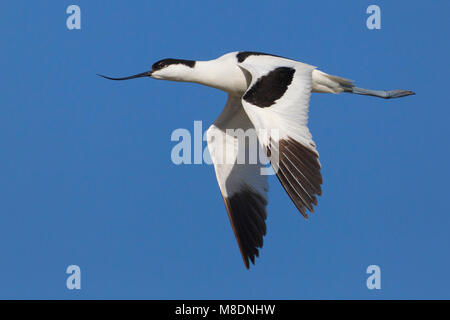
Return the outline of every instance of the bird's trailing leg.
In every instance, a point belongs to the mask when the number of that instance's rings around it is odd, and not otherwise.
[[[345,90],[344,92],[354,93],[355,94],[366,95],[383,98],[385,99],[396,98],[402,97],[415,94],[415,92],[407,90],[392,90],[388,91],[376,90],[371,90],[357,87],[353,86],[355,87],[351,87],[351,90]]]
[[[380,90],[373,90],[356,87],[351,80],[327,74],[322,71],[315,69],[312,74],[313,81],[312,92],[331,93],[335,93],[335,94],[343,92],[351,93],[355,94],[372,96],[387,99],[393,98],[397,98],[416,94],[412,91],[406,90],[392,90],[388,91]]]

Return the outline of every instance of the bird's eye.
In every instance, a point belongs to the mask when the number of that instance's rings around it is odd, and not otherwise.
[[[165,67],[167,65],[163,62],[161,62],[158,64],[158,68],[160,68],[160,69]]]

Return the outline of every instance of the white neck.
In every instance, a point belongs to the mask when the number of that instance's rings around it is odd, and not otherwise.
[[[222,90],[233,95],[242,95],[247,90],[248,82],[244,73],[238,66],[234,59],[227,59],[219,58],[219,59],[207,61],[197,61],[194,67],[186,72],[185,77],[180,78],[180,81],[184,81],[197,83]]]

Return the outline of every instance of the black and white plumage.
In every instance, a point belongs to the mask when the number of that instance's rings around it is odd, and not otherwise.
[[[318,151],[307,126],[309,101],[311,92],[332,93],[344,92],[374,96],[389,99],[415,94],[405,90],[378,91],[359,88],[354,86],[352,81],[327,74],[310,65],[278,56],[256,52],[243,51],[229,53],[210,61],[198,61],[174,59],[160,60],[153,65],[151,71],[124,78],[103,77],[113,80],[125,80],[147,76],[157,79],[193,82],[220,89],[228,93],[228,100],[221,114],[207,132],[208,147],[214,164],[217,179],[227,212],[246,267],[249,268],[249,261],[254,262],[259,253],[258,249],[263,246],[263,238],[266,233],[266,211],[268,187],[267,175],[261,175],[262,164],[238,161],[242,145],[235,133],[239,129],[245,130],[254,129],[257,135],[259,145],[269,159],[280,182],[297,208],[306,219],[308,211],[313,212],[321,191],[322,178]],[[248,145],[244,143],[244,152],[249,154]]]

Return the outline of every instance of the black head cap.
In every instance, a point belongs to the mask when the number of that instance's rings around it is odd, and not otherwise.
[[[182,64],[187,66],[191,68],[194,68],[196,62],[191,60],[176,59],[168,58],[169,59],[164,59],[157,62],[153,64],[152,69],[152,71],[155,71],[160,70],[170,65],[175,64]]]

